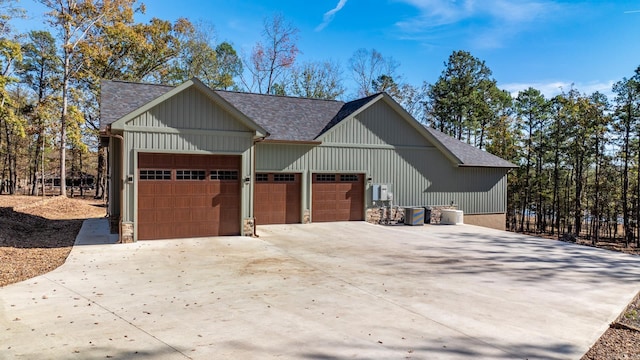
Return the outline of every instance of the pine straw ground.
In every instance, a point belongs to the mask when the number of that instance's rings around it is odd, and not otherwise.
[[[0,286],[22,281],[50,271],[58,267],[64,263],[70,251],[84,219],[104,217],[106,212],[104,207],[100,201],[68,198],[62,197],[40,197],[0,195]]]
[[[88,218],[97,218],[105,216],[105,209],[101,202],[93,200],[59,197],[41,198],[37,197],[0,195],[0,287],[25,280],[50,271],[63,264],[70,252],[83,221]],[[611,326],[581,360],[640,360],[640,293]]]

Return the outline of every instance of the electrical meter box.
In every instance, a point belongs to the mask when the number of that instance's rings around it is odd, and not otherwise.
[[[373,193],[372,200],[375,201],[387,201],[391,200],[391,185],[389,184],[374,184],[372,187]]]

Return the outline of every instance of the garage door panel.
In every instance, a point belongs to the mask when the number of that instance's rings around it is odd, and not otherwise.
[[[138,235],[139,239],[154,239],[158,238],[156,235],[156,228],[151,226],[139,226],[138,229]]]
[[[166,209],[159,209],[155,211],[155,218],[156,222],[161,223],[170,223],[174,221],[175,221],[175,216],[174,211],[170,210],[171,211],[167,211]]]
[[[254,203],[254,215],[257,225],[274,224],[297,223],[301,223],[301,178],[300,174],[286,173],[261,173],[256,176]]]
[[[201,209],[193,208],[195,209],[191,209],[191,221],[196,222],[205,222],[210,219],[211,212],[207,209]]]
[[[213,173],[221,170],[239,173],[241,161],[239,156],[167,154],[155,154],[139,153],[138,208],[138,239],[161,239],[203,236],[236,235],[240,234],[240,180],[217,180],[209,177],[209,172]],[[147,170],[142,175],[143,167],[161,169],[162,171]],[[154,180],[154,176],[161,177],[162,181]],[[224,187],[226,194],[220,194]],[[222,222],[226,223],[223,227]]]
[[[207,208],[211,206],[210,196],[204,195],[200,196],[191,198],[191,203],[193,208]]]
[[[186,208],[177,209],[173,212],[173,216],[171,220],[172,222],[180,224],[185,223],[190,223],[192,222],[191,215],[191,211],[188,207]]]
[[[224,202],[224,198],[220,193],[219,195],[213,196],[211,200],[212,200],[212,206],[213,208],[217,208],[221,206]]]
[[[146,184],[146,186],[143,186],[139,187],[138,192],[138,196],[148,196],[152,197],[156,194],[158,193],[153,185],[154,184]]]
[[[235,213],[235,211],[225,211],[220,214],[220,223],[223,224],[227,224],[231,223],[236,219],[238,214]]]
[[[184,181],[178,182],[174,185],[173,191],[174,195],[186,196],[190,196],[201,195],[206,193],[206,187],[196,182],[192,181]]]
[[[314,174],[312,182],[312,220],[316,222],[364,220],[364,174]]]
[[[269,193],[256,193],[255,196],[255,201],[256,203],[265,204],[261,206],[263,206],[268,207],[270,203],[271,199],[271,197]]]
[[[156,181],[151,183],[154,194],[152,195],[159,194],[171,194],[173,190],[172,186],[171,181]]]
[[[206,155],[198,155],[180,154],[176,154],[172,157],[174,157],[174,168],[178,169],[182,168],[186,169],[190,169],[198,167],[206,164]]]
[[[157,209],[170,209],[174,207],[175,207],[175,200],[173,197],[165,196],[159,196],[151,199],[153,199],[153,207]]]
[[[221,192],[221,185],[219,181],[209,181],[207,185],[208,188],[207,191],[210,194],[217,194]]]
[[[220,187],[220,193],[222,194],[226,194],[231,195],[237,193],[239,190],[239,184],[236,182],[221,182]]]
[[[156,211],[154,210],[149,210],[151,211],[147,211],[141,212],[138,216],[138,222],[144,224],[154,223],[157,222],[156,217]]]
[[[178,209],[187,209],[191,207],[191,197],[182,196],[180,197],[175,197],[174,200],[174,207]]]
[[[174,158],[165,154],[149,153],[139,153],[138,160],[138,168],[174,168]]]
[[[138,208],[144,210],[151,209],[155,209],[155,199],[148,197],[140,197],[139,195],[138,204]]]

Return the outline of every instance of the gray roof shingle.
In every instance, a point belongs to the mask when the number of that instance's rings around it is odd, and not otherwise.
[[[313,141],[352,114],[368,104],[381,94],[376,94],[346,103],[339,101],[300,98],[215,90],[215,93],[270,133],[268,139],[288,141]],[[172,90],[172,86],[103,80],[101,84],[100,110],[101,114],[100,128],[103,132],[108,125]],[[426,130],[448,151],[461,161],[459,166],[514,168],[514,164],[453,138],[437,130],[425,126]]]
[[[461,166],[478,167],[489,167],[514,168],[518,166],[516,166],[508,161],[482,150],[458,140],[435,129],[425,126],[426,130],[432,135],[447,149],[456,157],[461,161]]]
[[[274,140],[301,141],[310,141],[316,138],[339,110],[343,107],[344,103],[339,101],[311,99],[225,91],[215,91],[219,95],[270,133],[269,139]]]
[[[104,80],[101,82],[100,111],[100,130],[105,131],[107,126],[156,98],[172,90],[173,86],[118,81]]]

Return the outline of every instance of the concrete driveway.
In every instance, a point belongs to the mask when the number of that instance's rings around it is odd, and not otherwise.
[[[10,359],[233,359],[293,358],[300,359],[579,359],[640,289],[640,258],[616,253],[471,226],[382,227],[358,222],[261,227],[258,238],[228,237],[140,242],[133,244],[75,246],[65,265],[51,273],[0,289],[0,357]],[[105,220],[87,220],[77,243],[109,243]]]

